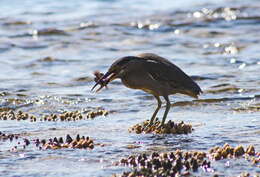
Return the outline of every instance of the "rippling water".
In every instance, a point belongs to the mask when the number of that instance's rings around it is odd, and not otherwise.
[[[73,1],[65,0],[61,2],[48,0],[26,1],[15,0],[11,1],[3,0],[0,3],[0,109],[6,108],[25,111],[37,116],[65,111],[82,110],[88,108],[102,107],[113,112],[106,117],[99,117],[93,120],[86,120],[71,122],[57,122],[1,121],[0,131],[11,133],[27,132],[29,138],[47,138],[69,134],[75,135],[79,133],[93,138],[95,142],[107,144],[105,147],[97,147],[91,151],[78,150],[40,151],[33,149],[24,151],[23,155],[9,152],[10,142],[0,142],[0,172],[5,176],[105,176],[110,176],[114,173],[121,173],[125,168],[112,166],[112,162],[133,153],[156,150],[165,151],[180,148],[186,150],[207,150],[211,147],[228,143],[232,145],[245,145],[252,144],[260,151],[260,79],[260,56],[259,52],[260,4],[259,0],[212,0],[194,1],[190,0],[160,1],[131,1],[109,0]],[[133,55],[145,52],[152,52],[168,58],[196,80],[204,92],[198,101],[181,95],[171,96],[173,105],[167,118],[173,120],[182,120],[193,124],[195,131],[189,135],[142,135],[129,134],[127,130],[130,126],[149,118],[157,105],[155,99],[141,91],[128,89],[119,82],[115,82],[98,94],[91,93],[90,90],[93,85],[93,71],[98,70],[104,72],[116,58],[128,55]],[[225,168],[220,162],[216,170],[219,174],[234,175],[246,170],[260,173],[258,168]],[[127,149],[128,144],[141,145],[136,149]]]

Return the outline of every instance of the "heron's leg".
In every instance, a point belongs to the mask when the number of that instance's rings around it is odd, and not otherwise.
[[[165,99],[167,103],[166,102],[166,107],[163,117],[161,124],[161,126],[163,126],[165,122],[167,115],[170,109],[171,104],[169,99],[168,96],[164,96]]]
[[[162,103],[159,96],[155,95],[153,96],[157,99],[158,105],[150,120],[149,126],[150,124],[151,126],[158,112],[161,107]]]

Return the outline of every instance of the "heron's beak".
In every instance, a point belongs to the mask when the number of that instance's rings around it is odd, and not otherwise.
[[[100,84],[101,85],[100,88],[99,88],[95,91],[98,92],[100,90],[110,82],[115,79],[116,73],[112,72],[108,72],[100,78],[96,83],[91,90],[92,92],[96,86]]]

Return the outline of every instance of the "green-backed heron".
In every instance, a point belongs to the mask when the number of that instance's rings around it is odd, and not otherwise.
[[[102,86],[97,90],[99,90],[108,84],[108,83],[117,78],[120,78],[123,84],[127,87],[134,89],[140,89],[144,91],[153,95],[157,100],[158,104],[150,120],[150,125],[152,124],[160,108],[162,103],[160,97],[161,95],[166,101],[166,107],[161,124],[162,127],[165,122],[168,113],[171,105],[168,96],[174,94],[179,93],[187,95],[198,99],[198,95],[203,92],[200,87],[186,74],[177,66],[166,59],[157,55],[150,53],[145,53],[135,56],[128,56],[117,59],[110,67],[107,73],[100,78],[96,83],[92,89],[92,90],[99,84]]]

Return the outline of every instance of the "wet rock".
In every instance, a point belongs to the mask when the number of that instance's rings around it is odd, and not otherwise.
[[[254,104],[246,105],[242,107],[236,108],[231,109],[236,112],[259,112],[260,110],[260,104],[258,103],[259,104]]]
[[[28,25],[33,23],[29,21],[15,20],[11,20],[13,21],[10,21],[3,23],[3,25],[10,26],[24,25]]]
[[[66,31],[54,28],[44,28],[46,29],[34,30],[32,33],[32,35],[68,35],[68,33]]]
[[[48,57],[45,57],[39,60],[39,61],[44,62],[52,62],[56,60],[56,59],[50,56],[46,56]]]
[[[89,77],[78,77],[80,78],[75,78],[74,81],[79,82],[89,82],[94,80]]]
[[[228,85],[220,88],[219,87],[215,88],[217,87],[212,87],[215,89],[211,89],[204,91],[207,93],[218,94],[223,92],[226,93],[237,93],[243,90],[241,88],[237,88],[237,87],[232,85]]]
[[[159,127],[161,123],[158,119],[156,119],[153,125],[149,125],[149,121],[151,120],[147,120],[140,124],[137,124],[129,128],[129,132],[134,132],[138,134],[142,133],[146,133],[163,134],[186,134],[191,133],[193,129],[191,124],[185,124],[183,121],[179,123],[176,123],[170,120],[162,127]]]

